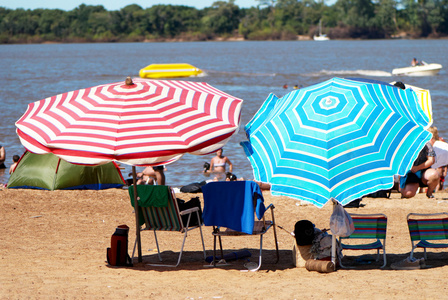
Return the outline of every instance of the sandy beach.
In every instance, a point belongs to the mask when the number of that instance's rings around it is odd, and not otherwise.
[[[386,248],[387,252],[387,267],[379,269],[381,262],[358,266],[354,269],[340,269],[332,273],[309,272],[304,268],[293,267],[292,253],[293,237],[286,231],[292,231],[296,221],[304,219],[311,220],[319,229],[328,228],[332,207],[329,203],[322,209],[284,197],[274,197],[265,191],[265,202],[275,204],[276,223],[287,230],[278,229],[280,261],[275,265],[274,239],[271,232],[264,238],[263,264],[258,272],[243,272],[245,260],[234,261],[229,267],[217,268],[204,267],[198,229],[188,235],[181,264],[176,268],[156,268],[144,264],[157,261],[153,233],[142,232],[143,263],[135,263],[133,267],[109,267],[106,261],[106,248],[110,246],[111,236],[118,225],[127,224],[130,228],[128,253],[132,255],[135,233],[135,221],[127,190],[118,189],[99,191],[49,191],[0,189],[1,212],[1,258],[0,299],[241,299],[404,299],[408,298],[431,299],[448,299],[448,249],[428,251],[427,269],[393,271],[390,265],[407,257],[412,248],[405,216],[411,212],[425,213],[448,212],[448,193],[437,193],[435,199],[427,199],[424,193],[406,201],[393,192],[391,199],[362,199],[363,207],[346,209],[354,213],[385,213],[388,217]],[[175,262],[181,243],[181,235],[173,233],[158,234],[163,259],[167,262]],[[252,253],[251,261],[257,261],[258,238],[223,238],[224,249],[229,250],[249,249]],[[203,227],[207,255],[212,255],[213,241],[210,227]],[[374,253],[350,251],[343,260],[354,266],[356,256]],[[177,197],[187,200],[197,194],[177,194]],[[422,250],[417,250],[416,257],[423,257]]]

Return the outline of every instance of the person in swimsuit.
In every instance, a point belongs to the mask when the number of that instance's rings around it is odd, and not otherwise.
[[[1,144],[0,147],[0,169],[5,169],[6,167],[4,163],[6,159],[6,156],[5,149]]]
[[[229,167],[229,172],[233,172],[233,166],[230,160],[225,156],[223,156],[223,149],[221,148],[216,152],[216,156],[212,158],[210,164],[210,169],[206,172],[211,172],[215,173],[218,181],[225,180],[226,176],[226,166],[228,163]]]

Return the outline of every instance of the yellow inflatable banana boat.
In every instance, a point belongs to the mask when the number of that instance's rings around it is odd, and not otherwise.
[[[152,64],[147,66],[139,71],[140,78],[168,78],[183,77],[196,76],[202,73],[203,71],[189,64],[183,63],[178,64]]]

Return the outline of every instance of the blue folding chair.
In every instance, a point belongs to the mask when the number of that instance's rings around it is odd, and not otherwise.
[[[234,181],[230,182],[211,182],[202,187],[204,199],[204,209],[203,213],[204,225],[209,226],[213,226],[214,248],[212,265],[216,267],[216,242],[218,237],[221,251],[221,257],[224,257],[222,245],[221,237],[226,236],[244,236],[259,235],[260,239],[259,262],[256,268],[251,269],[251,271],[256,271],[260,268],[262,261],[263,235],[271,228],[273,228],[277,258],[277,263],[279,259],[279,252],[275,224],[274,207],[271,203],[267,208],[264,205],[264,199],[261,191],[258,185],[252,181]],[[271,210],[271,220],[266,220],[265,212]]]

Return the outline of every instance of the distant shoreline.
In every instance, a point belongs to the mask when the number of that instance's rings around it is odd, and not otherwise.
[[[228,37],[219,37],[212,39],[203,40],[199,39],[171,38],[157,39],[146,39],[139,41],[120,40],[110,41],[97,41],[78,39],[74,40],[58,41],[23,41],[9,42],[1,43],[0,45],[34,44],[71,44],[80,43],[78,44],[87,43],[162,43],[185,42],[230,42],[261,41],[313,41],[312,37],[305,35],[297,35],[297,39],[278,39],[254,40],[246,39],[242,36]],[[419,38],[415,38],[407,36],[398,36],[396,37],[387,38],[381,39],[363,39],[341,38],[333,38],[330,40],[337,41],[342,41],[367,40],[443,40],[448,39],[448,37],[439,37]]]

